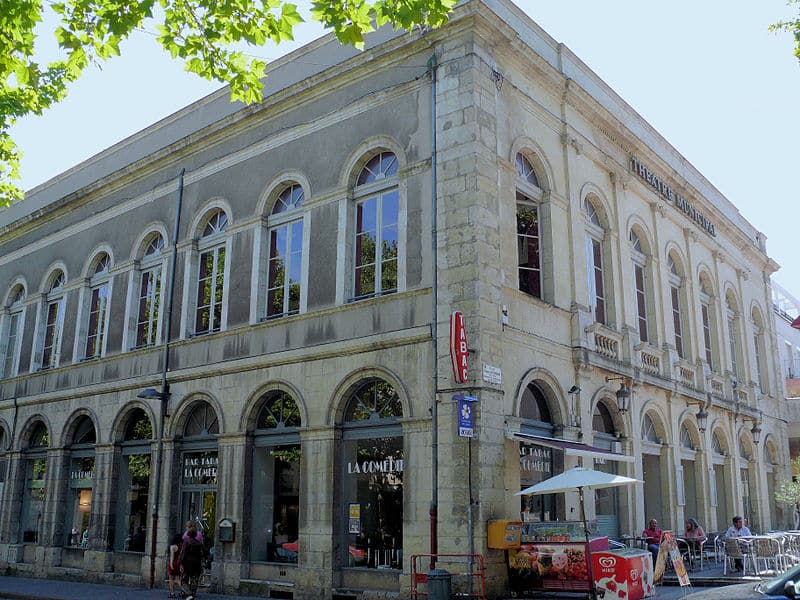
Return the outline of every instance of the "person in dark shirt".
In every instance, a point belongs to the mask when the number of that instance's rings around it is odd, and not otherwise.
[[[195,596],[202,571],[203,551],[203,545],[197,538],[197,530],[190,527],[186,533],[187,537],[181,548],[179,560],[183,571],[182,588],[187,600],[193,600]]]

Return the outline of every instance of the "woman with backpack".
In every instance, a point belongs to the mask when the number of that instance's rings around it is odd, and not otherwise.
[[[186,533],[187,537],[183,543],[179,556],[179,559],[183,570],[182,589],[187,600],[194,600],[202,570],[202,564],[204,556],[204,550],[203,545],[197,538],[197,528],[190,527]]]

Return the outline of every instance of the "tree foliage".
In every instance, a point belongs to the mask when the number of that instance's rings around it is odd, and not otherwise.
[[[781,31],[785,31],[793,34],[795,42],[795,47],[794,54],[800,62],[800,0],[788,0],[787,5],[796,5],[798,9],[798,17],[793,19],[785,20],[787,21],[782,20],[770,26],[770,30],[774,32]]]
[[[800,507],[800,482],[796,481],[790,478],[781,481],[774,492],[775,500],[780,503],[791,505],[797,511]],[[800,456],[791,460],[792,471],[800,474]]]
[[[43,22],[44,0],[2,0],[0,11],[0,207],[22,198],[23,192],[13,183],[19,176],[20,153],[9,133],[9,128],[21,117],[40,114],[65,97],[70,86],[89,65],[96,65],[120,53],[120,45],[135,29],[154,24],[158,34],[157,41],[172,57],[184,61],[186,70],[229,85],[232,100],[254,103],[261,100],[265,61],[245,55],[240,49],[243,44],[257,47],[269,42],[278,43],[293,39],[294,27],[303,21],[296,5],[284,0],[96,0],[63,0],[50,6],[61,22],[53,32],[60,48],[57,61],[38,63],[36,26]],[[332,30],[341,42],[363,48],[365,34],[386,23],[410,30],[414,25],[441,26],[456,0],[312,0],[311,17]]]

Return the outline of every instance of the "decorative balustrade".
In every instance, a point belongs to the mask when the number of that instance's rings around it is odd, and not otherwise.
[[[685,361],[679,361],[674,364],[676,377],[680,383],[693,388],[695,384],[695,371],[693,365]]]
[[[657,349],[647,344],[640,344],[634,348],[638,352],[641,368],[646,372],[655,375],[661,375],[661,352]]]
[[[621,359],[620,351],[622,335],[600,324],[596,323],[585,329],[589,337],[589,342],[595,352],[607,358],[617,360]]]

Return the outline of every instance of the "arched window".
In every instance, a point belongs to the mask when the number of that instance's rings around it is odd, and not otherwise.
[[[540,204],[542,197],[542,190],[533,167],[530,162],[522,153],[517,153],[515,163],[517,172],[516,185],[516,211],[519,289],[524,292],[537,298],[542,298],[541,245]]]
[[[108,325],[108,318],[111,288],[109,270],[111,266],[111,257],[105,252],[101,252],[95,258],[90,269],[89,290],[88,289],[89,302],[84,314],[87,321],[85,332],[86,342],[84,357],[88,359],[102,356],[105,350],[106,333]]]
[[[24,285],[16,284],[11,290],[8,296],[7,302],[2,311],[2,320],[0,320],[0,350],[2,354],[0,358],[2,369],[2,378],[14,377],[18,374],[24,319],[24,309],[23,302],[26,296]]]
[[[737,382],[742,380],[741,366],[743,361],[741,342],[740,325],[741,317],[736,300],[730,289],[726,295],[726,304],[730,359],[731,373],[733,377]]]
[[[391,152],[381,151],[369,160],[359,174],[354,192],[355,197],[354,282],[354,299],[358,299],[397,292],[399,286],[398,274],[400,249],[399,228],[399,218],[400,202],[398,186],[398,158]]]
[[[652,285],[649,274],[649,259],[647,248],[643,243],[636,231],[632,229],[629,236],[631,245],[631,252],[635,296],[640,342],[650,342],[651,334],[648,320],[650,311],[648,307],[651,294],[649,289]]]
[[[563,470],[564,464],[563,452],[536,441],[535,437],[552,438],[555,433],[555,426],[548,397],[550,390],[546,383],[537,380],[530,383],[523,389],[519,402],[520,432],[532,439],[519,442],[520,478],[520,489],[525,489],[550,477]],[[556,494],[521,496],[521,512],[523,520],[530,521],[555,520],[563,517],[565,510],[563,499]]]
[[[715,455],[721,456],[725,456],[726,453],[723,445],[718,433],[715,432],[712,438],[712,450]]]
[[[674,340],[676,351],[679,357],[684,359],[688,358],[689,353],[688,344],[688,338],[684,335],[687,329],[684,321],[686,317],[685,302],[685,281],[684,274],[679,262],[671,252],[668,256],[668,277],[670,288],[670,295],[672,314],[672,320],[674,332]]]
[[[691,435],[685,423],[681,425],[679,434],[680,440],[680,447],[693,451],[695,450],[694,445],[692,441]]]
[[[195,335],[204,334],[221,330],[223,321],[223,309],[225,302],[225,281],[227,269],[226,260],[226,243],[225,234],[228,224],[227,214],[222,209],[216,209],[206,218],[198,246],[200,253],[196,303],[195,312]]]
[[[703,338],[706,363],[711,371],[715,371],[714,348],[713,341],[716,328],[715,319],[712,303],[712,289],[705,272],[699,277],[700,293],[701,315],[703,334]]]
[[[181,521],[185,523],[190,520],[196,521],[203,538],[203,543],[209,548],[214,547],[217,517],[216,509],[217,489],[218,446],[216,437],[219,433],[219,425],[218,416],[214,408],[207,401],[198,401],[192,407],[184,423],[181,447]]]
[[[19,542],[24,543],[39,543],[43,532],[44,502],[46,497],[47,449],[50,444],[50,437],[47,428],[43,422],[39,421],[32,426],[24,452],[26,478],[22,504]]]
[[[266,311],[266,318],[273,318],[300,312],[302,291],[303,235],[304,222],[301,210],[305,196],[303,189],[298,183],[292,182],[286,184],[275,200],[268,222],[269,253],[268,262]]]
[[[125,422],[120,448],[121,467],[118,483],[116,487],[117,499],[117,519],[114,539],[116,551],[144,552],[146,547],[146,538],[150,529],[149,516],[149,494],[151,471],[151,459],[150,446],[153,435],[152,423],[143,409],[135,408],[130,411]]]
[[[45,299],[44,316],[44,332],[42,344],[41,369],[47,369],[57,367],[60,361],[62,334],[63,336],[65,304],[65,290],[66,278],[64,272],[56,269],[50,276]]]
[[[767,356],[765,332],[765,325],[759,309],[754,307],[752,311],[753,333],[753,339],[756,362],[755,382],[759,385],[763,394],[769,394],[769,378],[767,366]]]
[[[165,241],[163,236],[156,231],[148,237],[141,255],[139,284],[138,307],[136,319],[136,329],[135,344],[136,348],[154,345],[161,339],[161,324],[160,315],[161,311],[164,267],[164,257]]]
[[[351,392],[344,410],[342,430],[342,477],[340,509],[343,523],[350,525],[342,532],[342,559],[345,566],[401,570],[403,559],[403,508],[404,454],[402,430],[399,421],[403,415],[401,401],[393,387],[385,381],[375,377],[361,382]]]
[[[596,201],[587,196],[584,200],[584,206],[586,233],[586,249],[589,301],[596,323],[607,324],[607,309],[605,260],[605,249],[604,244],[605,230]]]
[[[95,451],[96,435],[94,425],[89,417],[84,415],[79,417],[74,427],[74,432],[69,447],[69,473],[65,519],[66,533],[64,544],[75,547],[88,548],[90,544],[90,536],[93,530],[91,523],[93,500],[93,483],[95,475]]]
[[[0,422],[0,498],[3,498],[5,483],[7,477],[8,461],[6,457],[8,452],[10,449],[10,441],[5,428],[2,422]],[[4,518],[8,506],[0,506],[0,518]]]
[[[652,443],[661,444],[661,441],[659,437],[656,429],[651,417],[647,414],[643,415],[642,430],[642,436],[644,440]]]
[[[301,450],[299,430],[301,423],[298,405],[291,395],[283,391],[277,390],[268,393],[262,398],[253,436],[253,456],[250,560],[285,563],[297,563],[299,550],[299,533]]]

